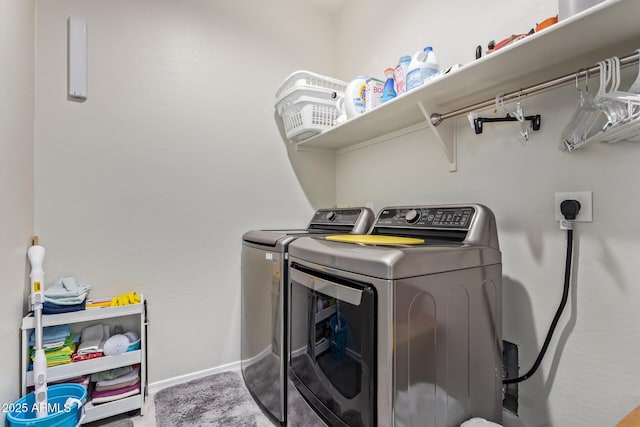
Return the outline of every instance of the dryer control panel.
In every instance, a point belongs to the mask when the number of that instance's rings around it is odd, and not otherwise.
[[[317,211],[311,221],[311,224],[336,224],[355,225],[361,214],[361,209],[322,209]]]
[[[360,234],[366,233],[374,222],[374,213],[368,208],[362,206],[357,208],[346,208],[320,209],[316,211],[307,228],[311,230],[322,230]]]
[[[475,213],[475,209],[469,206],[451,207],[410,207],[388,208],[382,210],[378,216],[375,226],[380,227],[415,228],[430,228],[459,229],[468,230]]]

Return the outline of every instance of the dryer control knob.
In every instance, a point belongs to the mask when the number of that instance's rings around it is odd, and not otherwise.
[[[405,216],[405,220],[410,224],[416,223],[420,218],[420,214],[416,209],[412,209],[407,212]]]
[[[333,211],[329,211],[326,215],[326,219],[329,221],[331,221],[335,220],[336,216],[336,213]]]

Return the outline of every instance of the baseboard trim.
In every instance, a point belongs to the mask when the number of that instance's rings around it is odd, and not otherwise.
[[[237,361],[224,365],[196,372],[151,383],[148,386],[148,394],[151,395],[156,393],[163,389],[176,385],[185,383],[194,380],[225,371],[240,371],[241,367],[240,361]]]

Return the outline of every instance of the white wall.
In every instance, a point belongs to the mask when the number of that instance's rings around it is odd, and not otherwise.
[[[149,381],[155,382],[240,360],[240,254],[242,233],[254,228],[305,226],[315,208],[335,203],[335,163],[333,157],[296,152],[283,141],[274,122],[274,94],[286,76],[298,68],[327,73],[333,68],[331,16],[294,0],[265,2],[157,1],[37,0],[36,133],[36,228],[48,253],[45,267],[50,283],[66,274],[93,286],[92,297],[106,297],[133,290],[144,293],[149,301]],[[89,96],[85,103],[71,102],[66,99],[66,21],[69,14],[87,18],[89,39]],[[295,172],[302,169],[306,173],[299,181]]]
[[[575,262],[570,300],[542,366],[532,379],[520,385],[520,414],[527,426],[598,426],[613,425],[640,403],[640,375],[635,369],[640,351],[640,316],[637,305],[640,295],[637,278],[640,274],[640,224],[634,220],[640,208],[637,186],[637,166],[640,162],[640,143],[594,144],[569,155],[558,149],[559,134],[577,103],[577,93],[571,85],[543,95],[527,98],[523,105],[527,114],[542,113],[542,128],[524,145],[519,139],[517,126],[506,124],[486,126],[484,134],[475,136],[465,117],[457,118],[458,148],[458,172],[450,174],[444,152],[426,130],[337,156],[337,203],[373,203],[377,211],[387,205],[462,202],[478,202],[488,205],[496,214],[503,257],[504,338],[520,345],[521,373],[530,368],[543,341],[562,294],[565,248],[565,235],[553,218],[553,195],[558,191],[594,190],[594,223],[578,224],[575,231]],[[393,4],[405,10],[401,20],[388,19],[388,4],[353,1],[340,22],[339,64],[344,79],[361,72],[380,76],[385,66],[394,65],[399,55],[419,49],[423,44],[432,44],[442,65],[472,61],[475,45],[530,28],[534,23],[556,13],[556,2],[508,1],[486,2],[469,7],[468,1],[426,2],[404,0]],[[354,10],[365,10],[366,19],[353,21]]]
[[[557,150],[556,137],[575,105],[575,92],[569,87],[526,100],[525,109],[543,113],[543,129],[522,146],[514,129],[489,126],[481,136],[473,135],[464,118],[459,120],[458,173],[449,173],[441,149],[426,132],[339,155],[335,164],[331,156],[297,152],[283,142],[273,122],[273,95],[284,77],[295,69],[308,69],[348,80],[358,72],[381,76],[383,69],[427,44],[432,44],[442,65],[472,61],[476,45],[527,30],[556,11],[556,1],[504,0],[470,6],[468,1],[420,2],[416,0],[347,2],[338,18],[294,0],[265,2],[149,1],[46,0],[37,2],[35,227],[48,251],[45,268],[49,282],[68,274],[94,286],[93,296],[107,296],[135,289],[150,298],[150,381],[154,382],[239,360],[239,259],[241,234],[250,228],[304,225],[315,206],[374,203],[376,209],[392,204],[474,201],[487,204],[496,212],[503,255],[505,312],[504,337],[520,345],[523,370],[531,366],[560,297],[565,239],[550,215],[554,191],[594,190],[594,222],[576,229],[576,262],[571,301],[540,373],[521,387],[521,415],[529,426],[612,425],[639,402],[638,375],[632,371],[638,350],[638,311],[624,302],[638,300],[633,278],[638,275],[638,222],[618,220],[621,208],[630,217],[640,206],[634,191],[634,167],[640,159],[640,144],[594,145],[569,156]],[[17,189],[6,178],[0,182],[10,202],[2,205],[3,232],[12,236],[2,242],[5,290],[25,281],[24,251],[32,230],[30,177],[31,131],[29,95],[32,87],[20,78],[32,72],[29,58],[23,57],[19,67],[4,67],[0,87],[16,93],[19,105],[0,117],[2,144],[18,133],[13,146],[1,150],[17,157],[1,170],[22,178]],[[89,28],[89,99],[82,104],[66,100],[66,17],[72,14],[87,17]],[[3,65],[33,45],[32,2],[7,1],[13,12],[3,14],[0,50]],[[3,334],[17,350],[15,323],[23,313],[16,308],[26,293],[23,289],[3,304]],[[6,384],[17,383],[17,351],[8,364]],[[1,389],[3,399],[13,399],[14,386]]]
[[[12,403],[20,396],[19,377],[20,355],[19,326],[26,307],[26,298],[29,293],[26,251],[30,245],[33,231],[33,122],[34,100],[33,80],[34,72],[34,34],[35,2],[31,0],[5,0],[0,3],[0,91],[2,98],[0,105],[0,200],[0,272],[0,289],[2,293],[0,300],[0,333],[3,351],[0,367],[0,403]],[[4,424],[5,412],[0,413],[0,423]]]

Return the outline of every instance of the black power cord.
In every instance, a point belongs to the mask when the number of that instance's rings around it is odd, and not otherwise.
[[[561,301],[553,319],[542,347],[533,365],[529,371],[520,377],[509,379],[504,379],[502,384],[511,384],[523,382],[531,377],[537,370],[547,350],[559,320],[563,312],[567,302],[569,294],[571,270],[572,251],[573,243],[573,223],[580,209],[580,203],[576,200],[565,200],[560,205],[561,211],[566,221],[562,224],[567,227],[567,246],[565,266],[564,287]]]

